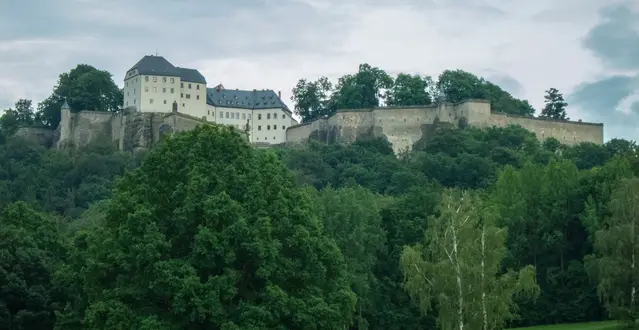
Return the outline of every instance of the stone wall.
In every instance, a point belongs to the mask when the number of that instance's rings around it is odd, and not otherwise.
[[[57,139],[56,135],[56,131],[50,129],[44,128],[22,127],[16,131],[15,135],[32,141],[48,148],[52,147]]]
[[[312,139],[328,143],[337,142],[350,143],[361,137],[385,137],[393,146],[395,153],[409,150],[420,140],[428,137],[436,132],[436,127],[446,126],[453,127],[462,127],[469,125],[484,128],[496,126],[519,125],[533,132],[542,141],[549,137],[554,137],[564,144],[570,145],[585,141],[599,144],[603,144],[603,124],[568,121],[560,121],[495,113],[491,113],[490,102],[483,100],[469,100],[464,102],[428,106],[396,107],[350,110],[340,110],[332,116],[308,123],[292,126],[287,129],[287,144],[305,143]]]

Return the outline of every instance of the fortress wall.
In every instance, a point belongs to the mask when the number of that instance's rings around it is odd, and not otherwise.
[[[479,128],[484,128],[492,126],[491,123],[491,110],[490,103],[485,100],[469,100],[456,104],[455,106],[457,114],[460,117],[466,118],[468,124],[475,126]]]
[[[100,135],[105,135],[112,138],[113,130],[112,122],[115,114],[110,112],[82,111],[77,113],[62,113],[60,125],[60,138],[59,143],[66,144],[72,144],[76,146],[81,146],[86,144]]]
[[[451,107],[440,111],[435,107],[408,107],[404,108],[382,108],[374,110],[375,127],[373,130],[376,137],[385,136],[391,144],[395,153],[405,150],[411,150],[413,145],[432,129],[430,129],[436,118],[443,117],[447,119],[453,116],[454,109]]]
[[[554,137],[562,143],[568,145],[574,145],[583,142],[591,142],[597,144],[603,144],[603,124],[568,121],[560,121],[511,115],[500,113],[493,113],[490,117],[490,123],[494,126],[503,127],[509,125],[519,125],[528,130],[536,134],[537,138],[542,141],[549,137]]]
[[[326,133],[320,131],[320,139],[325,133],[328,141],[340,141],[349,143],[354,141],[361,137],[370,137],[374,136],[374,122],[372,109],[363,109],[361,110],[348,110],[340,111],[327,119],[324,127],[320,127],[320,130],[324,129]]]
[[[314,125],[320,127],[318,121],[313,121],[315,122],[301,124],[299,125],[291,126],[286,129],[286,142],[293,144],[306,143],[313,130]]]
[[[55,141],[55,133],[56,133],[53,129],[45,128],[25,127],[21,127],[16,131],[15,136],[17,136],[34,142],[40,145],[48,148],[54,145]]]

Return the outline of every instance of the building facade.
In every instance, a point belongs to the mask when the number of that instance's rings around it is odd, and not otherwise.
[[[268,144],[280,144],[286,142],[286,129],[299,123],[293,118],[292,113],[281,99],[281,94],[270,90],[249,90],[227,89],[221,84],[208,89],[206,79],[198,70],[194,69],[176,67],[162,56],[146,55],[126,72],[124,83],[124,108],[133,108],[139,112],[169,113],[175,111],[211,122],[234,126],[247,132],[251,143]]]

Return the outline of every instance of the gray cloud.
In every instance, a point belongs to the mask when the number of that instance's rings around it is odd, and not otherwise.
[[[636,30],[635,25],[639,18],[639,13],[633,12],[627,5],[619,4],[602,9],[600,13],[602,22],[590,30],[583,42],[585,47],[589,49],[607,65],[614,69],[629,70],[634,70],[639,69],[639,31]]]

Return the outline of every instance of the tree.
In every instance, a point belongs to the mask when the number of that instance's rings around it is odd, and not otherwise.
[[[434,88],[434,83],[431,77],[428,76],[424,77],[417,75],[412,75],[404,73],[400,73],[395,79],[391,88],[387,94],[386,105],[391,106],[401,106],[424,105],[428,105],[432,103],[432,88]]]
[[[378,107],[381,101],[385,96],[385,91],[392,87],[393,79],[383,70],[365,63],[366,64],[360,64],[358,72],[354,74],[345,75],[339,79],[336,87],[331,99],[331,109],[333,112],[339,109],[357,109]]]
[[[612,318],[626,322],[629,326],[634,326],[639,316],[639,304],[637,304],[637,289],[639,285],[639,266],[637,262],[639,251],[639,178],[631,178],[623,181],[621,185],[614,191],[610,204],[611,216],[606,219],[600,229],[595,232],[594,254],[586,257],[586,263],[591,271],[591,275],[598,280],[597,291],[600,298]]]
[[[301,117],[303,123],[311,121],[331,114],[329,110],[329,105],[328,103],[332,88],[332,84],[326,77],[322,77],[315,81],[308,81],[305,79],[300,79],[295,87],[292,91],[293,93],[291,100],[295,102],[295,113]]]
[[[564,100],[563,96],[556,88],[551,88],[546,90],[546,94],[544,97],[545,101],[545,105],[541,112],[540,117],[561,120],[568,120],[566,112],[566,108],[568,104]]]
[[[52,329],[54,321],[54,312],[57,308],[58,304],[56,292],[51,282],[51,277],[65,257],[65,251],[58,228],[54,220],[49,216],[35,212],[26,203],[18,202],[7,206],[0,215],[0,329]]]
[[[31,100],[21,99],[15,102],[14,109],[7,109],[0,117],[0,129],[7,137],[15,133],[19,127],[28,127],[34,124],[36,120],[36,117],[33,109]]]
[[[114,82],[112,78],[112,74],[107,71],[99,70],[92,66],[85,64],[80,64],[69,72],[61,74],[52,94],[38,105],[38,116],[46,126],[56,128],[60,120],[61,106],[66,99],[73,111],[87,110],[98,111],[116,111],[122,107],[123,97],[123,93]]]
[[[344,256],[350,278],[351,287],[358,296],[356,322],[357,329],[364,330],[370,327],[363,315],[371,312],[373,308],[373,291],[377,284],[377,280],[373,273],[379,253],[385,252],[385,233],[382,228],[380,210],[377,200],[377,196],[360,186],[359,186],[337,190],[330,188],[322,190],[319,194],[318,199],[320,206],[319,215],[324,221],[325,232],[336,241]]]
[[[313,329],[343,329],[352,322],[356,299],[350,288],[343,257],[334,241],[323,233],[321,222],[312,212],[310,197],[305,191],[294,186],[293,177],[270,151],[254,150],[236,130],[225,126],[207,125],[169,137],[148,155],[140,167],[124,176],[106,207],[103,225],[88,234],[85,262],[76,269],[87,299],[69,308],[60,323],[82,318],[82,327],[88,329],[122,328],[151,329],[200,328],[215,329],[302,328]]]
[[[499,112],[519,115],[530,116],[534,115],[535,109],[525,100],[519,100],[515,98],[509,93],[505,91],[498,86],[486,80],[471,73],[459,69],[457,70],[446,70],[440,74],[437,83],[437,89],[443,91],[448,102],[458,102],[470,99],[484,99],[490,101],[492,112]]]
[[[529,265],[516,272],[511,270],[501,275],[501,263],[506,253],[506,231],[495,225],[494,213],[481,203],[480,199],[471,193],[447,190],[439,207],[439,215],[431,218],[422,244],[406,247],[401,256],[401,267],[405,275],[405,288],[416,301],[424,312],[429,312],[436,302],[438,309],[438,322],[440,329],[500,329],[504,327],[506,321],[516,317],[513,296],[519,294],[534,296],[538,294],[539,288],[535,281],[535,268]]]

